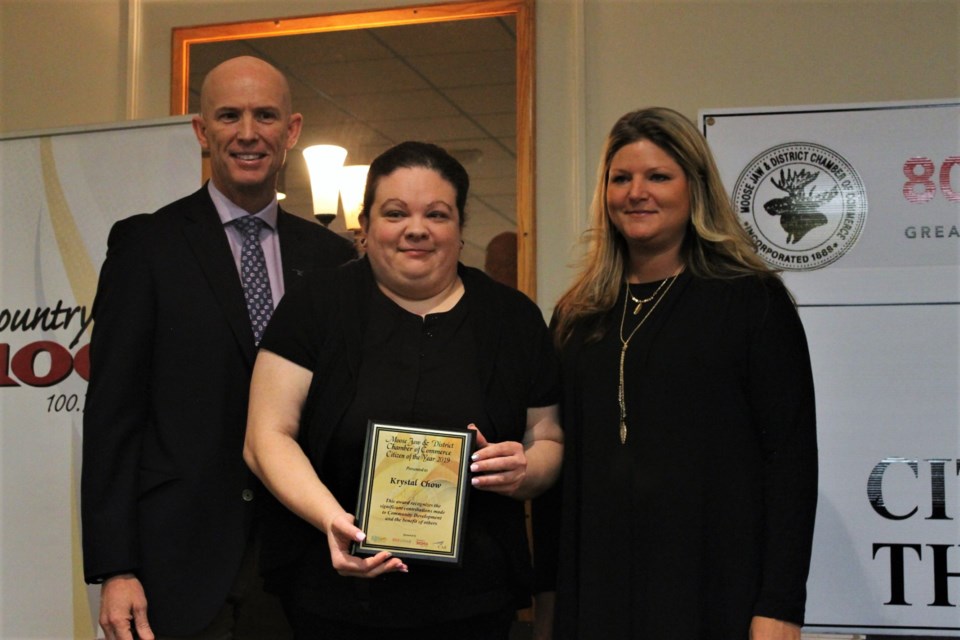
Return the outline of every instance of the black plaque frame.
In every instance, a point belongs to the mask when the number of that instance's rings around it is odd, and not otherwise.
[[[367,535],[364,541],[353,545],[354,554],[374,554],[385,550],[403,559],[458,566],[462,563],[462,542],[470,485],[470,463],[475,439],[473,431],[370,420],[368,424],[357,508],[357,525]]]

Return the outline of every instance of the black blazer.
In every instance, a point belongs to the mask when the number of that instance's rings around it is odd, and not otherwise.
[[[238,273],[221,223],[206,187],[151,214],[140,214],[114,224],[93,307],[95,322],[91,343],[91,373],[84,418],[81,506],[85,577],[91,583],[118,572],[134,571],[144,585],[152,628],[160,635],[186,635],[203,629],[220,609],[239,568],[255,509],[266,494],[242,461],[249,383],[256,352]],[[316,224],[280,210],[277,222],[286,292],[295,289],[306,274],[346,262],[356,255],[350,243]]]

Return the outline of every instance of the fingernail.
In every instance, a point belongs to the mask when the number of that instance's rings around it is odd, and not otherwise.
[[[475,453],[471,455],[471,460],[475,461],[478,459],[478,455],[479,454]]]
[[[471,480],[471,484],[474,486],[478,486],[479,482],[479,479],[477,478],[472,478]]]
[[[358,532],[356,535],[356,539],[359,543],[364,541],[366,536],[363,532]]]
[[[479,470],[479,465],[475,464],[472,464],[470,467],[470,471],[473,472],[478,472]]]

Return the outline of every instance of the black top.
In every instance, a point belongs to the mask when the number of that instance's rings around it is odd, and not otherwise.
[[[306,447],[318,474],[346,510],[355,510],[365,432],[369,419],[460,429],[474,422],[489,441],[523,439],[526,408],[555,404],[558,399],[558,372],[542,316],[517,312],[516,302],[536,308],[473,270],[461,269],[466,293],[451,311],[422,317],[406,312],[382,294],[376,286],[364,287],[369,267],[362,260],[346,270],[346,280],[357,280],[364,302],[365,325],[361,328],[355,383],[334,429],[318,406],[329,371],[319,363],[331,337],[329,321],[349,308],[333,302],[337,294],[324,282],[309,295],[288,296],[276,312],[262,346],[315,372],[301,427],[301,440],[308,443],[318,430],[328,432],[323,445]],[[296,604],[320,616],[375,627],[402,627],[510,610],[526,604],[529,566],[519,548],[524,547],[522,503],[475,489],[469,497],[462,568],[409,563],[410,574],[393,573],[372,580],[340,577],[332,568],[325,536],[312,534],[292,576]],[[480,362],[492,358],[525,373],[520,395],[513,399],[489,392]],[[498,351],[481,356],[478,335],[504,330],[533,339],[532,361],[500,339]],[[523,410],[505,423],[487,405],[492,402],[508,405],[522,399]],[[498,306],[504,320],[489,326],[481,321],[502,295],[513,303]],[[340,362],[340,375],[351,368],[348,362]]]
[[[800,320],[782,284],[772,279],[704,280],[682,275],[629,343],[624,370],[628,433],[626,444],[620,444],[617,393],[624,294],[600,321],[607,331],[601,340],[586,344],[582,325],[562,351],[565,395],[563,420],[566,433],[564,505],[557,606],[559,637],[666,638],[691,640],[745,638],[753,614],[802,623],[816,500],[817,472],[813,386],[807,346]],[[624,337],[638,323],[630,303],[624,325]],[[634,295],[643,297],[651,292],[635,288]]]
[[[402,309],[377,289],[372,293],[371,306],[372,314],[362,344],[362,360],[357,391],[338,429],[331,436],[330,444],[322,465],[325,483],[340,503],[351,513],[356,504],[367,426],[369,419],[445,428],[465,428],[477,416],[482,415],[482,396],[473,363],[475,359],[471,328],[466,322],[468,301],[464,297],[450,312],[430,314],[423,318]],[[298,309],[293,314],[307,313],[307,309]],[[273,348],[284,349],[274,341]],[[483,424],[478,426],[485,435]]]

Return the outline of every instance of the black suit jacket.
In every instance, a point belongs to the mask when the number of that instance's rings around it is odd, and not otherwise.
[[[153,631],[163,635],[184,635],[203,629],[222,606],[239,567],[256,507],[267,495],[243,463],[242,454],[250,376],[256,352],[238,272],[222,225],[206,187],[151,214],[140,214],[114,224],[93,307],[95,322],[91,343],[91,375],[85,408],[81,499],[85,576],[90,583],[119,572],[134,571],[145,587]],[[307,273],[340,264],[355,256],[350,243],[318,225],[281,211],[277,223],[286,292],[294,289]]]

